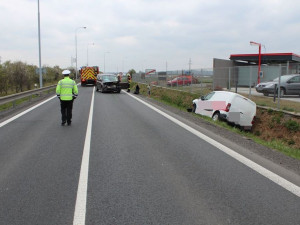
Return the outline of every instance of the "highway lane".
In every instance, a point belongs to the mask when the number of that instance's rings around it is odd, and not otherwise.
[[[60,125],[60,109],[59,100],[56,98],[46,103],[27,114],[0,128],[0,197],[0,224],[6,225],[19,224],[71,224],[73,219],[75,199],[76,197],[83,145],[86,130],[91,94],[91,89],[81,89],[81,94],[74,106],[74,122],[71,127]]]
[[[119,94],[109,94],[95,93],[94,109],[92,131],[86,211],[86,224],[294,224],[299,224],[300,218],[298,214],[300,202],[298,197],[229,156],[215,147],[145,106],[123,92]],[[92,93],[92,88],[79,88],[80,94],[74,105],[74,119],[71,127],[60,127],[59,100],[54,99],[1,128],[0,150],[0,224],[72,224],[84,142]]]

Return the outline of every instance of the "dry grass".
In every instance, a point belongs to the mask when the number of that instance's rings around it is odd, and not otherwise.
[[[264,106],[272,108],[277,108],[278,104],[277,99],[276,100],[274,103],[273,98],[268,97],[256,96],[251,96],[250,99],[255,102],[258,106]],[[280,101],[280,110],[288,111],[293,112],[300,113],[300,103],[287,100],[284,100],[284,98],[281,98]],[[244,96],[249,98],[249,96],[245,95]]]

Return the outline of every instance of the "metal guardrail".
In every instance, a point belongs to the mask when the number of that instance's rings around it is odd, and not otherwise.
[[[47,91],[56,87],[56,85],[52,85],[50,86],[41,88],[27,91],[15,94],[2,97],[0,97],[0,105],[3,105],[7,103],[15,102],[17,100],[24,98],[29,97],[36,94],[41,94],[43,92]]]

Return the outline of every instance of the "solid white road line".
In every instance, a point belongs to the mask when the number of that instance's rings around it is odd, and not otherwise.
[[[5,122],[0,123],[0,128],[11,122],[27,113],[40,106],[56,97],[57,96],[52,96],[54,97],[51,97],[48,99],[32,107],[24,111],[9,119],[4,121]]]
[[[292,183],[276,174],[254,162],[243,156],[231,149],[225,146],[209,137],[189,126],[169,115],[149,104],[131,94],[124,92],[125,93],[129,95],[133,98],[147,106],[153,110],[157,112],[178,125],[192,133],[200,138],[214,146],[228,155],[232,157],[257,172],[289,191],[299,197],[300,197],[300,187]]]
[[[89,159],[90,151],[91,134],[92,128],[93,111],[94,105],[94,98],[95,88],[94,86],[92,97],[90,109],[88,122],[85,140],[82,159],[80,174],[78,186],[76,202],[74,216],[73,221],[73,225],[85,225],[86,209],[87,190],[88,182]]]

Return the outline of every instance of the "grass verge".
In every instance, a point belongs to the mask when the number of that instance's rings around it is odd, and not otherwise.
[[[30,96],[19,99],[14,101],[15,102],[11,102],[1,105],[0,106],[0,111],[4,111],[20,105],[26,102],[31,101],[34,99],[39,98],[39,97],[47,95],[51,93],[54,93],[56,88],[51,88],[53,89],[46,90],[42,92],[40,93],[42,94],[33,94]]]

